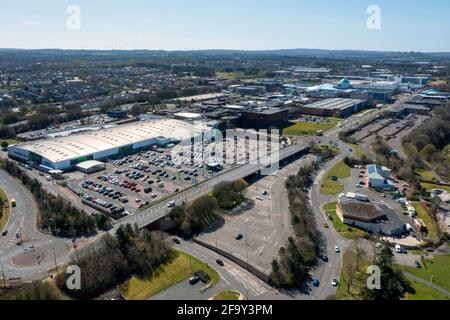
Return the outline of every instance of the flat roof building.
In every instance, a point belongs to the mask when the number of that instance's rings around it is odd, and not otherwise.
[[[202,134],[208,140],[215,130],[205,125],[194,126],[190,123],[173,119],[165,119],[152,121],[144,121],[93,131],[85,132],[57,138],[40,140],[8,147],[8,153],[9,157],[23,161],[30,161],[54,169],[67,170],[85,161],[111,158],[133,153],[154,145],[166,145],[173,142],[183,141]]]
[[[301,107],[304,114],[320,116],[325,117],[333,117],[342,118],[347,117],[362,110],[365,106],[366,102],[365,100],[355,99],[335,98],[331,98],[314,103],[306,105]]]

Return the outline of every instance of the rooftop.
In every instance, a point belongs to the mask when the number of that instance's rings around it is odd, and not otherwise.
[[[147,121],[141,121],[126,125],[118,126],[113,127],[96,131],[90,131],[58,138],[40,140],[14,146],[42,156],[53,162],[58,162],[91,155],[95,153],[115,148],[119,148],[152,139],[157,139],[161,137],[173,139],[185,137],[194,134],[194,125],[183,121],[171,119],[163,119],[165,120]]]
[[[385,212],[378,206],[370,203],[366,203],[355,200],[350,199],[348,200],[343,200],[337,205],[341,208],[345,218],[361,221],[368,222],[375,222],[386,218]]]
[[[305,107],[309,108],[328,109],[332,110],[333,109],[345,109],[364,102],[364,100],[356,99],[334,98],[330,99],[328,99],[311,104],[310,104]]]

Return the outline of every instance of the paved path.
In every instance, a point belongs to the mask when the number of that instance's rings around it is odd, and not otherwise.
[[[447,297],[450,297],[450,292],[440,287],[429,281],[427,281],[410,273],[406,271],[402,272],[408,277],[422,284],[430,287],[441,293]]]

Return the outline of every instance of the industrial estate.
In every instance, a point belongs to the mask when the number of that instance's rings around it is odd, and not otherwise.
[[[285,49],[270,51],[170,51],[28,50],[0,49],[0,299],[114,300],[450,300],[449,268],[450,258],[450,54]],[[367,285],[371,265],[380,267],[382,286],[374,289]],[[82,271],[78,287],[71,282],[77,266]]]

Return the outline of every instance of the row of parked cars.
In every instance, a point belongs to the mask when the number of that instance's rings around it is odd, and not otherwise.
[[[115,215],[124,216],[131,214],[122,207],[119,207],[115,205],[110,202],[104,200],[85,193],[83,193],[82,198],[86,201],[90,202],[107,210],[111,213]]]
[[[82,185],[83,188],[89,190],[96,192],[100,194],[119,201],[123,203],[127,203],[128,199],[127,195],[119,191],[115,191],[113,188],[105,186],[99,183],[95,183],[95,182],[91,180],[86,180]]]

